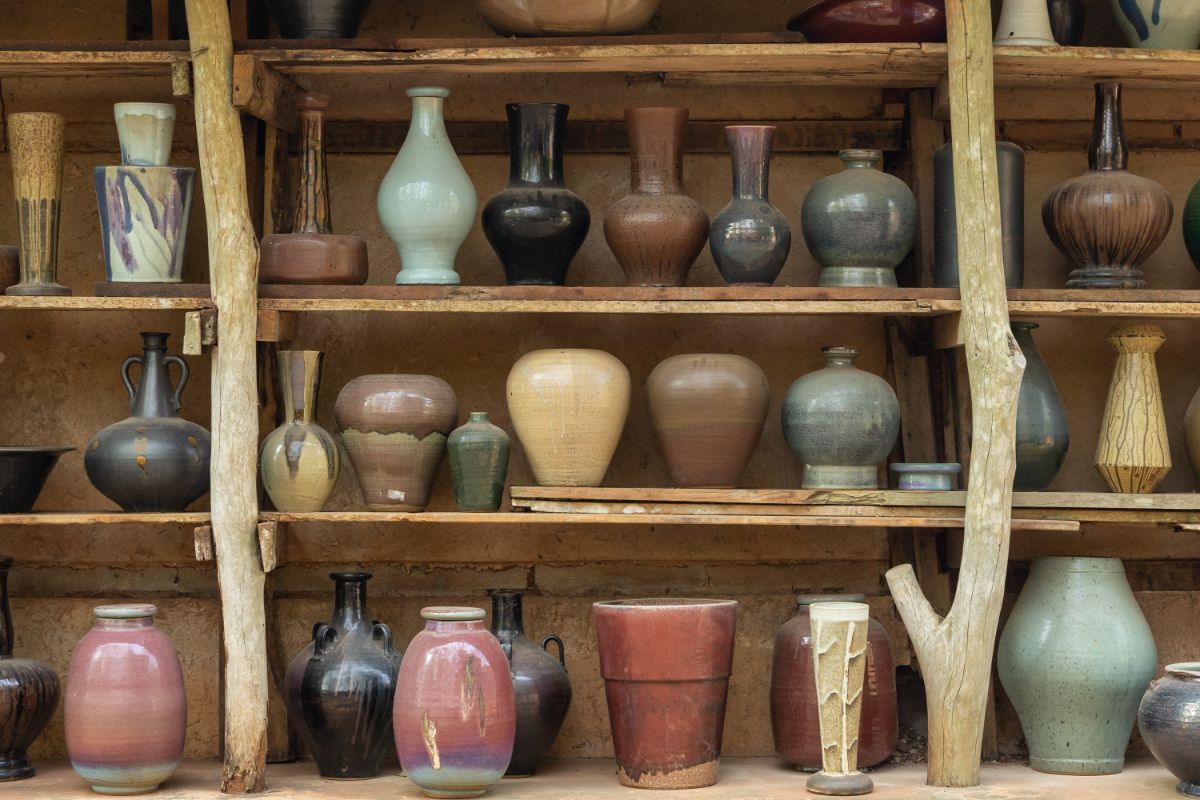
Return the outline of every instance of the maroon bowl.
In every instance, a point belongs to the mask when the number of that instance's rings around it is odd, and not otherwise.
[[[811,0],[804,3],[788,22],[787,29],[800,32],[812,43],[861,43],[944,42],[946,37],[945,0]]]

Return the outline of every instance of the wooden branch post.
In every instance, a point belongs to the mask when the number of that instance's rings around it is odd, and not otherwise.
[[[957,210],[963,336],[970,381],[973,424],[971,470],[966,504],[964,544],[956,595],[948,615],[940,617],[924,596],[911,565],[901,565],[887,571],[888,582],[919,659],[925,681],[929,718],[928,783],[939,786],[964,787],[977,785],[990,673],[1009,553],[1012,488],[1015,466],[1015,425],[1017,398],[1025,361],[1009,330],[1003,269],[995,136],[990,0],[949,0],[946,4],[948,21],[949,89]]]
[[[222,791],[229,793],[257,792],[265,789],[266,729],[268,680],[264,601],[265,577],[258,553],[256,478],[257,455],[256,328],[258,249],[249,211],[241,121],[232,103],[232,37],[226,0],[186,0],[193,68],[196,127],[206,214],[211,287],[220,322],[220,337],[213,366],[211,495],[212,523],[223,616],[225,651],[224,764]]]

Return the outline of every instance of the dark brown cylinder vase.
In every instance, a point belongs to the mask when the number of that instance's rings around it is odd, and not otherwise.
[[[724,354],[676,355],[659,363],[646,381],[647,403],[652,423],[669,468],[673,486],[689,488],[736,488],[761,436],[770,402],[770,389],[765,375],[755,363],[741,356]]]
[[[802,595],[797,598],[798,613],[781,627],[775,639],[771,686],[771,719],[776,751],[783,758],[800,769],[816,771],[822,768],[821,733],[812,652],[812,638],[809,607],[812,603],[829,601],[864,602],[864,595]],[[898,723],[894,660],[889,636],[881,624],[871,619],[868,630],[868,644],[858,749],[858,765],[863,768],[877,765],[892,755],[898,738]]]
[[[731,673],[738,603],[730,600],[668,598],[600,602],[593,605],[593,619],[597,634],[601,674],[604,679],[619,780],[623,786],[652,789],[688,789],[713,785],[717,778],[729,677]]]
[[[1128,153],[1121,114],[1119,83],[1096,83],[1096,112],[1089,150],[1089,172],[1063,182],[1046,197],[1043,206],[1043,222],[1052,242],[1076,265],[1067,282],[1067,288],[1086,289],[1143,288],[1148,286],[1140,266],[1163,242],[1172,223],[1173,205],[1167,190],[1156,181],[1126,172]]]
[[[631,149],[631,193],[614,203],[605,215],[604,232],[610,248],[625,273],[628,286],[684,286],[692,265],[704,247],[709,232],[709,218],[700,204],[682,192],[682,144],[688,118],[687,108],[661,108],[631,108],[625,110]]]

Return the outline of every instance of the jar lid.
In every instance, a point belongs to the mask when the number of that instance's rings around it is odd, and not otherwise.
[[[137,619],[154,617],[158,610],[154,604],[114,604],[112,605],[103,605],[95,607],[93,611],[95,617],[101,619],[115,619],[120,620]]]
[[[801,594],[796,596],[796,602],[799,607],[808,606],[815,603],[832,602],[843,602],[864,603],[866,600],[866,595],[862,593],[829,593],[827,594]]]
[[[423,619],[432,621],[453,622],[481,621],[485,619],[485,612],[482,608],[445,606],[424,607],[420,612]]]
[[[418,97],[433,97],[448,98],[450,95],[450,89],[443,87],[421,86],[423,87],[412,87],[406,90],[407,96],[411,98]]]

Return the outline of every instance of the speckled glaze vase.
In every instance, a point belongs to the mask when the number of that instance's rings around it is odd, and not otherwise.
[[[1016,468],[1013,488],[1018,491],[1044,491],[1050,486],[1065,460],[1070,444],[1066,413],[1053,378],[1034,341],[1032,331],[1039,327],[1037,323],[1018,321],[1011,324],[1013,334],[1026,359],[1026,365],[1019,392],[1016,428]]]
[[[487,412],[472,411],[467,422],[450,433],[447,444],[448,458],[457,506],[460,511],[497,511],[501,505],[508,466],[510,446],[508,434],[490,421]]]
[[[513,681],[516,709],[516,730],[512,758],[506,774],[513,777],[533,775],[537,765],[549,752],[560,730],[570,706],[572,689],[565,665],[565,652],[562,638],[552,634],[545,636],[538,646],[525,635],[523,619],[523,595],[520,591],[504,590],[492,593],[492,620],[491,629],[509,658]],[[557,657],[548,651],[551,644],[557,647]]]
[[[1047,4],[1050,16],[1051,28],[1055,42],[1062,46],[1077,46],[1082,42],[1085,26],[1085,5],[1084,0],[1048,0]]]
[[[1162,396],[1154,355],[1166,339],[1160,327],[1153,325],[1130,325],[1115,327],[1106,338],[1118,354],[1110,384],[1095,455],[1095,465],[1113,492],[1151,494],[1171,469],[1172,464]]]
[[[813,643],[809,608],[813,603],[836,601],[863,603],[866,597],[860,594],[802,595],[797,597],[798,612],[780,628],[775,638],[770,692],[771,720],[776,752],[781,757],[801,770],[814,771],[822,767],[821,737],[812,652]],[[868,625],[866,663],[857,760],[859,767],[872,767],[892,756],[898,737],[898,719],[894,659],[887,630],[878,621],[870,620]]]
[[[426,621],[425,629],[412,640],[401,667],[394,709],[395,744],[403,771],[426,796],[436,798],[466,798],[479,796],[503,777],[513,753],[516,715],[513,684],[508,659],[499,641],[485,628],[483,609],[458,607],[428,607],[420,613]]]
[[[770,401],[770,389],[765,375],[755,363],[741,356],[726,354],[691,354],[671,357],[659,363],[646,380],[647,406],[657,439],[667,462],[673,486],[685,488],[711,487],[728,488],[736,487],[761,437]]]
[[[565,186],[563,163],[564,140],[569,106],[564,103],[512,103],[506,106],[511,142],[509,183],[506,189],[489,200],[482,211],[482,224],[485,235],[503,264],[507,283],[511,285],[564,285],[569,265],[586,238],[590,225],[590,212],[581,198]]]
[[[97,489],[127,512],[179,512],[209,491],[211,438],[207,429],[180,417],[181,396],[190,374],[183,358],[167,354],[167,333],[143,332],[144,350],[142,356],[130,356],[121,365],[121,376],[130,398],[130,416],[96,433],[85,447],[84,464],[88,478]],[[180,379],[172,391],[168,370],[172,363],[180,368]],[[138,388],[134,389],[130,376],[130,367],[140,364],[141,372]]]
[[[1198,390],[1191,400],[1186,410],[1184,420],[1184,431],[1185,445],[1191,467],[1198,481],[1200,481],[1200,390]]]
[[[994,45],[1055,46],[1047,0],[1004,0],[998,21]]]
[[[768,199],[770,162],[775,131],[775,126],[738,126],[725,127],[726,138],[732,155],[733,183],[733,199],[715,218],[709,232],[710,250],[719,271],[726,282],[732,285],[770,285],[775,281],[783,267],[791,248],[791,231],[785,217]]]
[[[782,421],[785,437],[793,452],[804,464],[802,488],[879,488],[878,467],[887,457],[899,436],[900,414],[898,401],[890,385],[884,379],[853,367],[860,351],[847,347],[823,347],[827,367],[798,378],[787,391],[782,408]]]
[[[1200,6],[1191,0],[1111,0],[1115,18],[1130,47],[1159,49],[1196,50],[1200,45]]]
[[[0,782],[19,780],[32,777],[36,772],[26,752],[44,729],[57,707],[60,695],[60,684],[57,674],[50,666],[40,661],[13,657],[14,630],[8,595],[8,575],[14,559],[0,555]]]
[[[340,469],[340,455],[334,438],[315,421],[317,403],[324,353],[317,351],[277,351],[276,358],[278,383],[283,409],[284,423],[267,435],[260,448],[260,470],[264,488],[277,510],[288,512],[313,512],[322,510],[336,483]]]
[[[685,108],[629,108],[624,111],[629,131],[631,163],[631,192],[610,206],[604,218],[604,232],[609,246],[624,272],[629,286],[684,286],[693,264],[705,245],[709,231],[709,218],[701,205],[682,191],[683,142],[689,113]]]
[[[1173,205],[1169,194],[1161,183],[1127,172],[1128,152],[1121,112],[1121,84],[1108,82],[1095,84],[1096,112],[1089,148],[1089,172],[1060,184],[1046,196],[1042,210],[1044,227],[1055,246],[1075,264],[1066,287],[1081,289],[1144,288],[1147,284],[1141,265],[1161,244],[1169,231],[1173,215]]]
[[[601,675],[604,680],[619,780],[622,786],[650,789],[685,789],[711,786],[717,782],[729,677],[731,677],[738,602],[729,600],[668,598],[608,601],[593,603],[593,621],[596,630]]]
[[[917,227],[917,205],[912,191],[903,181],[876,168],[883,156],[880,150],[849,149],[838,153],[845,166],[844,170],[815,182],[803,200],[801,218],[805,241],[814,258],[822,267],[819,286],[897,286],[895,270],[912,249]]]
[[[73,768],[99,793],[113,795],[150,793],[171,777],[182,758],[186,727],[187,706],[181,664],[171,640],[153,624],[157,608],[151,604],[97,606],[94,627],[78,642],[70,663],[64,709],[66,745]]]
[[[440,87],[417,87],[406,90],[412,101],[412,118],[405,142],[380,186],[377,199],[377,212],[385,230],[399,251],[402,268],[396,277],[396,284],[460,284],[460,278],[454,268],[456,253],[474,225],[478,202],[474,186],[450,144],[443,117],[443,106],[451,91]]]
[[[427,507],[438,465],[445,451],[447,438],[454,427],[458,416],[457,399],[453,389],[440,378],[424,375],[367,375],[351,380],[339,393],[334,413],[341,436],[354,468],[368,509],[379,511],[421,512]]]
[[[531,351],[514,363],[507,380],[508,409],[515,430],[539,486],[599,486],[603,480],[621,437],[629,410],[631,383],[628,369],[614,356],[599,350],[564,349]]]
[[[6,288],[6,294],[19,296],[70,295],[72,291],[56,282],[65,130],[65,117],[56,113],[29,112],[10,114],[6,117],[6,134],[10,151],[20,254],[19,258],[21,277],[19,282]]]
[[[1122,561],[1114,558],[1040,557],[1036,559],[998,643],[997,664],[1000,681],[1016,709],[1029,747],[1031,767],[1044,772],[1087,775],[1120,773],[1140,700],[1157,667],[1156,650],[1152,634],[1127,582]]]
[[[1200,662],[1187,662],[1168,665],[1163,675],[1151,682],[1139,705],[1138,724],[1141,736],[1157,760],[1180,780],[1177,790],[1180,794],[1191,797],[1200,797],[1200,753],[1195,745],[1200,738]]]
[[[392,709],[402,653],[395,648],[389,626],[371,619],[367,611],[367,573],[331,573],[329,577],[335,582],[334,611],[329,621],[315,624],[311,641],[295,656],[285,676],[284,687],[289,718],[325,778],[364,779],[377,775],[380,761],[392,743]]]

